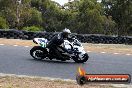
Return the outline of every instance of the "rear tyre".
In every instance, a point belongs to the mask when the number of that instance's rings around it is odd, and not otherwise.
[[[89,58],[88,54],[86,52],[81,59],[78,57],[73,57],[73,60],[77,63],[82,63],[86,62]]]
[[[46,48],[42,48],[41,46],[35,46],[30,50],[30,54],[33,58],[37,60],[41,60],[45,58],[46,58],[47,54],[47,52]]]

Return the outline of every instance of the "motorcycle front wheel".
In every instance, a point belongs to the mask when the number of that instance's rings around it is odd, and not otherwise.
[[[77,63],[82,63],[86,62],[89,58],[88,54],[86,53],[85,53],[82,58],[77,57],[73,57],[73,60]]]

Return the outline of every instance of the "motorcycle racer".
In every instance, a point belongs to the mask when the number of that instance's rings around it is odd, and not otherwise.
[[[70,36],[71,32],[69,29],[65,28],[62,32],[57,35],[54,36],[49,42],[47,46],[48,47],[51,49],[57,50],[56,49],[57,47],[61,47],[62,49],[70,54],[73,52],[69,51],[63,47],[60,46],[62,43],[63,45],[64,39],[70,39],[69,34]]]

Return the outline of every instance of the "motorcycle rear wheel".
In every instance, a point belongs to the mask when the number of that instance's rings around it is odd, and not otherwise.
[[[39,60],[41,60],[45,58],[46,58],[47,52],[48,51],[40,46],[35,46],[30,50],[30,54],[34,59]]]

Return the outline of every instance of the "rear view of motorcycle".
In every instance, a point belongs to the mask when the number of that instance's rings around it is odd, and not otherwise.
[[[54,59],[64,61],[73,59],[76,63],[83,63],[87,61],[89,57],[87,53],[85,51],[81,43],[82,42],[80,42],[75,38],[72,39],[72,42],[68,41],[69,40],[64,40],[64,43],[58,47],[55,47],[55,50],[54,47],[52,48],[47,47],[48,43],[48,40],[44,38],[34,38],[33,41],[36,44],[38,44],[38,46],[34,46],[30,51],[30,55],[35,59],[38,60],[47,59],[52,60]],[[68,50],[68,51],[67,53],[64,49]]]

